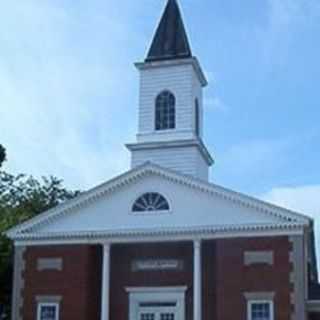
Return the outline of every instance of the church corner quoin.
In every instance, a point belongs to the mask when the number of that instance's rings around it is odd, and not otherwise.
[[[126,145],[131,153],[131,167],[128,171],[65,203],[15,227],[6,233],[15,243],[14,274],[14,287],[12,301],[12,320],[18,320],[212,320],[320,320],[320,289],[316,264],[312,218],[256,199],[209,182],[209,170],[214,161],[203,140],[203,118],[205,113],[202,94],[207,82],[200,63],[192,53],[177,0],[168,0],[147,55],[143,61],[136,64],[140,77],[139,123],[135,142]]]

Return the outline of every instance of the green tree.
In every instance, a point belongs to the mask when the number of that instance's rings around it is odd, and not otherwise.
[[[13,256],[13,248],[12,243],[3,233],[3,232],[20,223],[35,216],[40,213],[78,195],[78,191],[74,192],[70,191],[63,187],[62,181],[54,177],[43,177],[40,181],[31,176],[21,175],[13,175],[0,170],[0,289],[0,304],[5,305],[6,314],[10,314],[12,286]]]
[[[6,159],[6,151],[4,147],[0,144],[0,169],[2,165],[2,164]]]

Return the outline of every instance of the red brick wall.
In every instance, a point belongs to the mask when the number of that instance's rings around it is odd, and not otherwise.
[[[188,289],[186,295],[186,308],[187,320],[192,318],[192,296],[193,262],[193,250],[192,243],[182,243],[178,244],[170,243],[165,244],[144,244],[122,245],[116,245],[112,247],[111,254],[111,320],[128,320],[128,309],[129,305],[128,296],[124,288],[128,286],[180,286],[187,285]],[[151,258],[176,259],[183,259],[185,267],[183,271],[162,271],[132,272],[131,267],[132,260],[137,259],[153,259]]]
[[[212,241],[206,241],[202,243],[202,304],[203,320],[212,320],[216,319],[215,315],[216,305],[216,269],[215,262],[216,258],[215,241],[211,240]]]
[[[203,242],[202,253],[203,315],[205,320],[220,319],[218,320],[246,319],[246,303],[244,292],[270,291],[275,292],[275,311],[277,320],[289,320],[291,308],[290,303],[290,289],[289,276],[291,269],[289,261],[289,253],[291,246],[287,237],[274,238],[236,239],[212,240]],[[23,320],[34,320],[36,312],[35,295],[59,295],[63,296],[61,307],[61,320],[68,320],[72,319],[83,320],[88,319],[92,320],[99,319],[100,308],[101,276],[101,246],[70,246],[32,247],[27,249],[26,256],[26,261]],[[191,320],[193,312],[193,246],[191,242],[179,243],[113,245],[111,251],[111,320],[128,320],[128,294],[124,289],[128,286],[187,286],[186,301],[186,319]],[[133,272],[131,268],[132,260],[149,258],[178,259],[184,260],[184,270]],[[262,265],[244,266],[243,252],[247,250],[274,250],[274,266]],[[63,271],[36,271],[36,262],[38,257],[44,258],[51,257],[63,257]],[[315,317],[309,320],[320,320]]]
[[[216,255],[215,259],[216,273],[216,319],[222,320],[237,319],[246,319],[246,300],[244,296],[244,292],[275,292],[275,319],[280,320],[290,320],[291,307],[290,302],[290,293],[291,289],[289,277],[291,269],[291,265],[289,262],[289,253],[291,246],[287,237],[279,237],[277,238],[231,239],[220,240],[216,241]],[[274,250],[274,265],[257,265],[245,266],[243,262],[243,252],[247,250]]]
[[[24,300],[24,304],[22,312],[24,320],[32,320],[36,319],[36,304],[35,297],[38,295],[60,295],[63,297],[60,311],[61,320],[69,320],[73,319],[82,320],[98,320],[100,307],[101,259],[101,249],[97,246],[61,246],[39,247],[28,247],[25,255],[26,263],[26,269],[24,274],[25,282],[25,288],[23,292]],[[37,271],[37,258],[50,258],[63,257],[63,271]]]

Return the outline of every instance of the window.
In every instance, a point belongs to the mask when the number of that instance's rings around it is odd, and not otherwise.
[[[149,192],[144,194],[137,199],[134,203],[132,209],[133,212],[158,211],[168,211],[169,209],[169,204],[168,202],[161,194],[153,192]]]
[[[200,134],[200,117],[199,102],[197,98],[195,100],[195,132],[198,137]]]
[[[173,94],[171,92],[167,91],[163,91],[158,95],[156,99],[155,114],[155,129],[158,130],[174,129],[175,127],[175,98]]]
[[[248,301],[248,320],[272,320],[274,319],[273,312],[273,302],[271,301]]]
[[[59,318],[59,304],[57,303],[39,303],[38,305],[38,309],[37,320],[58,320]]]

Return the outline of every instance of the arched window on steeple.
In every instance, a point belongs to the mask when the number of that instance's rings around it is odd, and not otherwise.
[[[197,97],[195,100],[195,132],[197,136],[200,136],[200,115],[199,102]]]
[[[155,103],[155,129],[157,130],[161,130],[174,129],[175,127],[175,97],[171,92],[166,90],[167,91],[162,91],[157,97]]]

